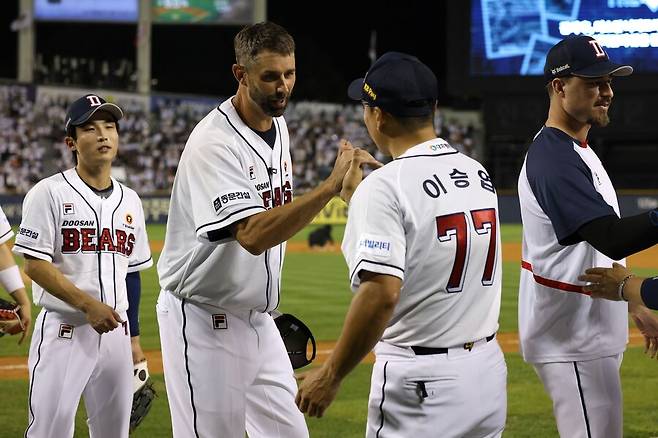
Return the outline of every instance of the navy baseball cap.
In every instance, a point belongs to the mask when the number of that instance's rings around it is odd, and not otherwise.
[[[70,106],[66,115],[65,130],[69,133],[70,128],[81,125],[88,121],[97,111],[101,110],[106,111],[112,115],[116,121],[120,120],[123,116],[122,110],[116,105],[108,102],[100,96],[93,94],[88,94],[73,102]]]
[[[352,99],[362,101],[369,106],[378,107],[395,116],[402,117],[421,117],[429,115],[435,108],[438,95],[438,87],[436,77],[432,71],[416,57],[398,52],[387,52],[376,60],[371,66],[364,78],[354,80],[348,88],[348,96]]]
[[[546,62],[544,68],[544,76],[546,84],[557,77],[574,76],[589,78],[602,77],[607,75],[618,76],[628,76],[634,71],[631,66],[612,62],[603,47],[592,36],[580,35],[578,36],[570,36],[559,42],[550,49],[546,57]]]

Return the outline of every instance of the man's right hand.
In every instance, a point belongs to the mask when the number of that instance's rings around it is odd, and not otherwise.
[[[349,141],[342,139],[339,144],[339,151],[332,171],[327,181],[332,187],[336,194],[340,193],[343,187],[343,182],[347,173],[351,166],[354,166],[353,169],[361,169],[364,165],[368,165],[374,168],[378,168],[384,165],[376,160],[366,151],[353,147]]]
[[[100,334],[108,332],[118,327],[123,322],[119,314],[111,307],[99,301],[93,300],[95,301],[90,302],[85,310],[86,317],[91,326]]]

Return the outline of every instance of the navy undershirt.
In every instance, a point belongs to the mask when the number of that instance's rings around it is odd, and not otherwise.
[[[271,126],[267,131],[259,131],[255,129],[251,128],[253,132],[257,134],[260,137],[273,149],[275,144],[276,138],[276,128],[273,122]]]

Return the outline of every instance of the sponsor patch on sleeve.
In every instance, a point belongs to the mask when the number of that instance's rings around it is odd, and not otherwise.
[[[392,247],[392,243],[390,238],[386,236],[381,236],[363,233],[360,237],[357,244],[357,252],[379,256],[387,257],[391,255]]]
[[[225,207],[229,204],[239,201],[247,199],[251,199],[251,195],[248,191],[236,190],[232,190],[220,195],[214,199],[213,204],[214,209],[217,214]]]
[[[36,240],[39,236],[39,232],[25,227],[20,227],[18,233],[20,236],[24,236],[24,237]]]

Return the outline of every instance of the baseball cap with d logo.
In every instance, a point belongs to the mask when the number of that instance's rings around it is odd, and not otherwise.
[[[607,53],[597,40],[589,36],[581,35],[577,36],[570,36],[559,42],[550,49],[546,57],[546,62],[544,68],[544,77],[546,84],[557,77],[574,76],[593,78],[602,77],[607,75],[618,76],[627,76],[633,73],[633,68],[628,65],[618,64],[611,61]]]
[[[348,88],[348,96],[353,99],[362,101],[369,106],[378,107],[391,114],[398,117],[422,117],[431,114],[435,106],[438,95],[438,87],[436,77],[432,71],[416,57],[398,52],[387,52],[379,58],[372,64],[365,77],[353,81]]]
[[[101,97],[94,94],[88,94],[73,102],[68,109],[66,116],[65,129],[68,134],[72,128],[81,125],[88,121],[97,111],[102,110],[111,114],[114,118],[115,123],[123,117],[123,113],[119,106],[112,103],[109,103]]]

